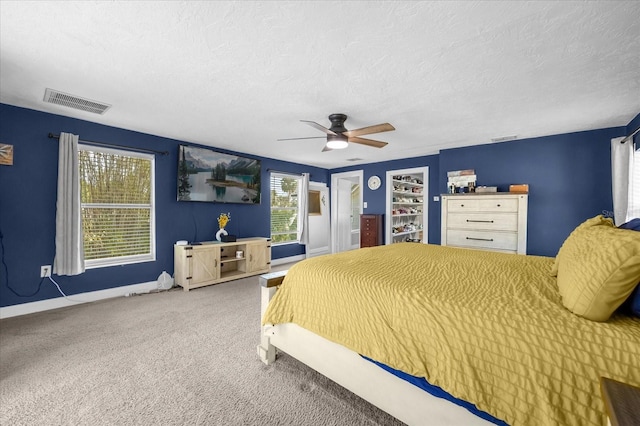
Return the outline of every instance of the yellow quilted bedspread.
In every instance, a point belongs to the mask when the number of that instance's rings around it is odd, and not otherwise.
[[[602,375],[640,387],[640,320],[616,314],[606,323],[593,322],[574,315],[562,306],[555,279],[549,274],[553,258],[498,253],[411,243],[402,243],[307,259],[293,266],[266,311],[263,322],[272,324],[292,322],[361,354],[412,375],[418,376],[512,425],[605,425],[606,417],[598,380]]]

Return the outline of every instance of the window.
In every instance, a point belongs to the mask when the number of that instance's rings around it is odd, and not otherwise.
[[[298,232],[298,215],[299,209],[298,194],[300,189],[302,177],[298,176],[276,173],[270,173],[270,180],[271,235],[272,243],[276,244],[291,243],[298,242],[297,234]]]
[[[127,264],[155,260],[155,234],[154,181],[155,160],[152,155],[99,147],[79,145],[79,155],[81,208],[83,224],[85,264],[87,268]]]

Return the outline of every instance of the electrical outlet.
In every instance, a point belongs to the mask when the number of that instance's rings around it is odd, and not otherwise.
[[[51,276],[51,265],[44,265],[42,266],[41,267],[41,275],[40,275],[42,278]]]

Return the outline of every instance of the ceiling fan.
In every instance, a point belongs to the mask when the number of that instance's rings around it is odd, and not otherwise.
[[[390,123],[384,123],[353,130],[348,130],[343,126],[348,116],[344,114],[332,114],[328,117],[331,123],[331,128],[327,128],[313,121],[299,120],[325,133],[327,142],[322,151],[329,151],[335,149],[343,149],[347,147],[350,142],[378,148],[385,147],[388,143],[360,137],[361,135],[365,135],[395,130],[395,129]],[[278,141],[307,139],[324,138],[324,136],[318,137],[310,137],[296,138],[278,139]]]

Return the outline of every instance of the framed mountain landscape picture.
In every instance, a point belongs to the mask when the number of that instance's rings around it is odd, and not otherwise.
[[[223,153],[212,149],[183,145],[179,146],[177,197],[177,201],[192,201],[226,203],[260,204],[261,173],[261,164],[260,160]]]

